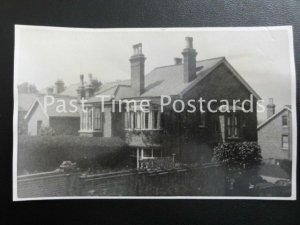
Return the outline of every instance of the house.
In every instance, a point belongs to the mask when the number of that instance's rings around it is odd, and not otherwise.
[[[63,135],[61,134],[70,135],[78,135],[79,126],[80,122],[80,117],[79,113],[75,109],[77,102],[77,98],[66,96],[58,95],[40,95],[35,99],[30,108],[24,117],[27,122],[28,130],[28,135],[36,136],[41,134],[42,129],[47,128],[51,129],[57,135]],[[53,104],[45,104],[45,101],[51,96],[53,97]]]
[[[36,98],[39,94],[35,93],[18,93],[18,134],[23,135],[28,133],[27,121],[25,120],[25,116],[30,108],[30,107]]]
[[[286,105],[275,114],[275,105],[271,97],[267,106],[267,118],[265,121],[258,125],[257,129],[258,131],[258,143],[261,147],[263,159],[267,161],[286,160],[292,160],[292,113],[290,105]]]
[[[96,93],[91,93],[85,84],[84,76],[81,76],[81,84],[77,90],[80,98],[86,98],[85,111],[81,111],[80,135],[89,136],[100,136],[104,137],[119,136],[125,139],[132,150],[132,156],[138,168],[144,167],[143,162],[158,158],[170,159],[172,155],[181,162],[206,162],[211,160],[213,146],[220,142],[235,141],[257,141],[257,122],[256,103],[260,98],[257,94],[228,62],[224,57],[196,61],[197,52],[193,47],[193,37],[186,37],[186,47],[182,50],[183,59],[175,57],[175,64],[156,68],[145,76],[145,57],[142,51],[142,43],[133,46],[133,54],[129,60],[131,69],[131,79],[103,84]],[[226,99],[231,102],[237,99],[241,101],[248,100],[253,96],[253,109],[250,113],[239,109],[233,111],[231,106],[229,111],[216,113],[202,112],[188,113],[186,108],[180,113],[175,112],[172,107],[168,107],[162,112],[161,107],[161,96],[170,96],[172,103],[177,103],[179,99],[184,102],[193,99],[197,101],[200,97],[207,100],[213,99],[217,100]],[[149,112],[142,110],[142,100],[147,100],[151,103],[147,108]],[[217,109],[223,106],[219,100],[210,105]],[[131,104],[133,99],[137,105]],[[205,108],[210,107],[205,104]]]

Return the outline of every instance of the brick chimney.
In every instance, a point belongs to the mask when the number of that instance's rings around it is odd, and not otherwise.
[[[183,51],[182,53],[183,57],[184,73],[184,82],[187,83],[195,79],[196,77],[196,59],[197,53],[195,49],[193,47],[193,38],[191,37],[187,37],[185,38],[186,42],[186,47]]]
[[[55,94],[59,94],[65,90],[65,86],[63,81],[61,80],[57,80],[55,83]]]
[[[177,65],[181,65],[182,63],[182,58],[176,57],[174,59],[174,64]]]
[[[52,87],[48,87],[47,90],[47,94],[49,95],[53,95],[54,93],[54,88]]]
[[[146,59],[143,54],[142,51],[142,45],[140,42],[139,44],[133,45],[133,54],[130,59],[131,67],[131,86],[136,96],[140,96],[144,91],[145,81],[144,73],[145,69],[144,63]]]
[[[86,97],[85,92],[84,76],[82,73],[80,76],[80,83],[78,88],[77,89],[78,97],[81,101],[81,99]]]
[[[267,118],[268,118],[275,114],[275,104],[273,102],[273,98],[269,98],[269,103],[267,105]]]
[[[94,96],[95,91],[94,80],[92,74],[89,74],[88,77],[89,79],[86,87],[85,88],[86,97],[90,97]]]

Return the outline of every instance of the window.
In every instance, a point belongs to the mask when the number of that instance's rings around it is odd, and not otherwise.
[[[289,147],[289,139],[288,135],[282,135],[282,148],[284,149],[288,149]]]
[[[81,124],[81,130],[90,131],[97,130],[101,130],[102,128],[102,119],[103,117],[102,112],[100,107],[87,107],[84,112],[83,110],[81,113],[81,121],[80,126]]]
[[[146,112],[144,115],[144,128],[147,129],[149,128],[149,113]]]
[[[158,111],[152,111],[148,112],[138,111],[136,112],[132,111],[130,112],[126,112],[125,115],[125,129],[146,129],[144,130],[153,129],[160,129],[160,112]]]
[[[100,107],[96,107],[94,110],[94,129],[97,130],[101,130],[101,111]]]
[[[238,138],[239,136],[239,123],[238,116],[235,114],[230,114],[229,116],[228,114],[227,121],[227,137],[230,138]]]
[[[283,115],[282,118],[282,126],[288,126],[288,119],[287,115]]]
[[[159,129],[160,127],[160,113],[157,111],[152,111],[153,115],[152,117],[153,119],[152,118],[153,126],[152,124],[153,128],[154,129]]]
[[[200,116],[199,127],[205,127],[205,123],[206,119],[205,113],[201,113]]]

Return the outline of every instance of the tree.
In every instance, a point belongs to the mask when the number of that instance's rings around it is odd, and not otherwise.
[[[18,86],[18,92],[21,93],[38,93],[38,91],[35,85],[33,84],[27,83],[29,82],[25,82],[19,85]]]
[[[262,159],[260,146],[255,142],[232,142],[228,143],[222,143],[217,145],[214,149],[214,158],[225,167],[227,172],[226,176],[227,186],[231,190],[238,187],[239,191],[243,193],[248,190],[249,183],[249,179],[256,174],[256,169],[261,163]]]

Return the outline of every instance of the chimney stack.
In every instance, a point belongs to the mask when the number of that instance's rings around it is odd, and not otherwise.
[[[181,65],[182,63],[182,58],[176,57],[174,59],[174,64],[177,65]]]
[[[65,87],[64,82],[61,80],[57,80],[55,83],[55,94],[59,94],[64,91]]]
[[[269,118],[273,115],[275,114],[275,104],[273,102],[273,98],[269,98],[269,103],[267,105],[267,118]]]
[[[88,75],[89,79],[88,84],[86,88],[85,87],[86,93],[86,97],[90,97],[94,96],[95,90],[94,80],[92,74],[90,74]]]
[[[193,38],[191,37],[187,37],[185,38],[186,42],[186,47],[183,51],[182,53],[183,57],[184,73],[184,82],[187,83],[195,79],[196,77],[196,59],[197,53],[195,49],[193,47]]]
[[[84,80],[84,76],[82,73],[80,76],[80,82],[79,86],[77,90],[79,100],[81,100],[81,99],[86,97],[85,94],[85,87]]]
[[[142,51],[142,45],[140,42],[139,44],[133,45],[133,54],[130,59],[131,67],[131,86],[136,96],[140,96],[144,91],[145,81],[144,74],[145,68],[144,63],[146,59],[143,54]]]
[[[49,95],[53,95],[54,93],[54,88],[52,87],[48,87],[47,90],[47,94]]]

